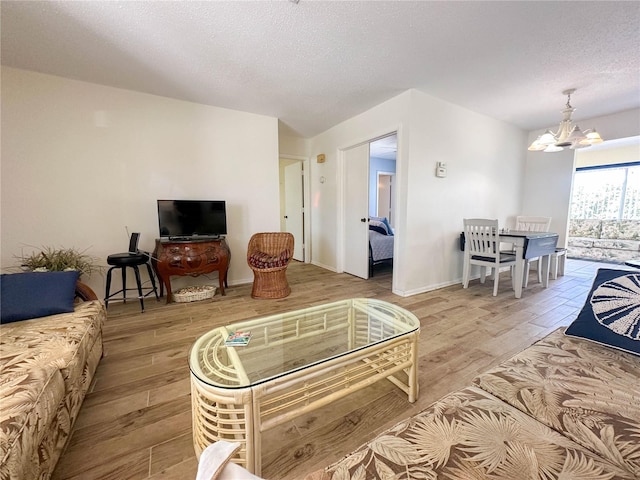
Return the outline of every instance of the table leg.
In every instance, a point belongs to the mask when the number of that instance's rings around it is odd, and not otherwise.
[[[218,271],[219,277],[219,286],[221,295],[224,296],[225,294],[225,286],[229,286],[227,284],[227,279],[226,281],[228,267],[223,267]]]
[[[411,343],[411,365],[408,372],[408,399],[409,403],[413,403],[417,400],[419,392],[418,389],[419,387],[417,375],[418,353],[418,334],[416,334],[413,339]]]
[[[159,287],[159,292],[160,290],[159,296],[162,297],[164,296],[164,291],[165,287],[164,280],[156,273],[156,275],[158,279]]]
[[[524,250],[522,245],[516,245],[516,257],[517,261],[515,267],[515,275],[514,282],[515,298],[521,298],[522,292],[524,269],[525,269]]]
[[[551,255],[546,255],[539,258],[539,263],[538,268],[542,268],[542,283],[544,288],[548,288],[550,268],[550,263]]]
[[[259,395],[256,391],[252,390],[252,409],[251,418],[245,419],[246,423],[247,460],[247,469],[252,473],[261,477],[262,461],[262,454],[261,450],[262,442],[261,432],[262,434],[261,408]]]
[[[167,277],[164,282],[166,289],[166,304],[168,304],[172,302],[172,289],[170,281],[170,276],[167,275]]]

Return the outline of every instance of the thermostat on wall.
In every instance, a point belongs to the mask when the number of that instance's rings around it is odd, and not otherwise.
[[[437,162],[436,171],[436,177],[438,177],[442,178],[446,177],[447,172],[446,167],[446,163],[444,162]]]

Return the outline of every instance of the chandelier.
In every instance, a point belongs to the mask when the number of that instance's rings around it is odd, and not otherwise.
[[[548,130],[537,138],[528,148],[529,151],[560,152],[566,147],[573,149],[584,148],[604,141],[595,129],[581,130],[578,125],[572,125],[571,116],[575,109],[570,104],[570,97],[577,89],[569,89],[562,92],[564,96],[567,95],[566,109],[562,110],[563,118],[560,123],[558,131],[554,133]]]

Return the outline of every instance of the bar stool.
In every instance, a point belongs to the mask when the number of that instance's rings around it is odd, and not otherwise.
[[[106,286],[105,307],[108,307],[108,301],[118,294],[123,293],[121,298],[126,304],[126,295],[128,290],[137,290],[133,288],[127,288],[126,277],[126,269],[129,267],[133,268],[136,280],[139,301],[140,301],[142,312],[144,312],[144,298],[154,292],[157,300],[159,300],[155,282],[155,278],[151,267],[149,254],[138,250],[139,233],[132,233],[130,238],[129,251],[124,253],[120,253],[112,254],[107,257],[107,263],[111,266],[107,273]],[[110,294],[111,278],[113,269],[120,269],[122,277],[122,289]],[[152,287],[143,287],[149,290],[146,294],[143,294],[143,289],[140,277],[139,268],[137,268],[142,265],[146,265]]]

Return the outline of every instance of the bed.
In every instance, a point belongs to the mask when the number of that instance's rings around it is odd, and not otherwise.
[[[371,217],[369,224],[369,276],[372,277],[374,273],[374,267],[384,263],[393,263],[394,241],[393,231],[387,222],[374,219],[377,217]]]

